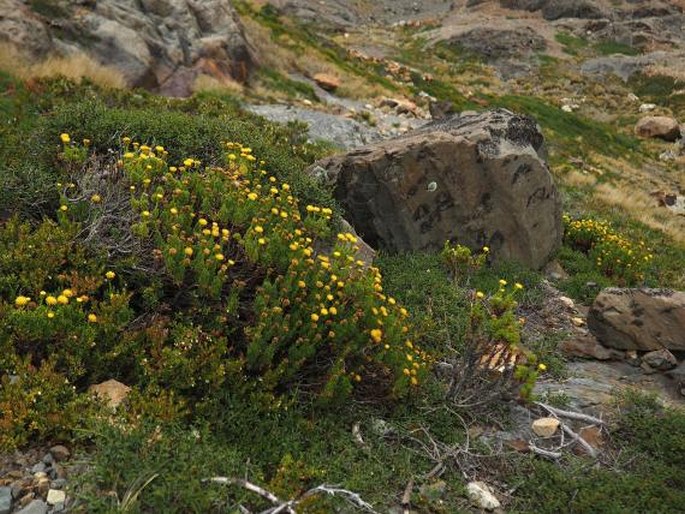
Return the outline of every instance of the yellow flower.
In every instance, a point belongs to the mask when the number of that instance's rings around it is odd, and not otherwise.
[[[254,201],[258,198],[258,195],[256,193],[252,192],[247,195],[247,196],[249,200]]]
[[[177,215],[178,213],[178,209],[174,207],[173,206],[170,210],[170,213],[173,215]]]
[[[298,281],[298,284],[297,284],[299,288],[304,288],[306,287],[306,283],[303,281],[302,280]]]
[[[542,372],[546,371],[547,370],[547,366],[543,363],[540,363],[538,366],[538,370]]]
[[[22,296],[18,296],[15,300],[15,305],[19,307],[22,307],[26,305],[30,302],[30,298],[28,297]]]
[[[380,342],[382,338],[382,331],[379,329],[372,329],[370,333],[371,336],[374,342],[379,343],[381,343]]]
[[[330,313],[329,312],[328,309],[324,308],[321,308],[320,311],[321,315],[326,316]]]
[[[264,232],[263,227],[262,227],[258,225],[254,228],[255,232],[260,233],[260,234]]]
[[[109,272],[106,272],[105,277],[109,280],[113,280],[116,276],[115,272],[111,271],[107,271]]]
[[[484,246],[482,250],[484,253],[488,253],[490,250],[488,246]]]
[[[194,163],[193,159],[188,158],[183,161],[184,166],[189,167],[191,167]]]
[[[337,309],[334,307],[330,307],[329,310],[330,314],[333,315],[337,315]]]
[[[70,289],[65,289],[62,291],[62,295],[67,296],[65,297],[70,298],[74,296],[74,292]]]
[[[94,203],[100,203],[101,201],[101,196],[98,194],[93,194],[91,197],[91,202]]]
[[[499,285],[502,286],[502,287],[507,285],[507,281],[503,279],[500,279],[499,281]]]
[[[410,380],[411,384],[414,386],[418,385],[418,380],[417,378],[412,376]]]
[[[47,313],[47,317],[50,319],[54,318],[55,315],[54,312],[51,311]]]
[[[516,282],[518,283],[515,283],[514,287],[516,288],[514,289],[520,290],[524,289],[524,286],[520,283]]]
[[[66,144],[70,143],[71,140],[69,134],[65,133],[62,133],[60,136],[62,143]]]
[[[409,369],[404,367],[403,372],[406,376],[409,376],[411,373]]]
[[[312,321],[316,322],[317,320],[318,322],[319,318],[318,314],[314,313],[312,313],[310,317]]]
[[[60,208],[60,209],[62,212],[66,212],[68,209],[69,208],[65,205],[61,205]]]
[[[56,298],[53,296],[47,296],[45,300],[47,305],[52,306],[56,305],[58,303]]]
[[[267,244],[266,243],[266,240],[263,238],[259,238],[258,240],[258,244],[263,245]]]
[[[479,291],[477,291],[476,294],[476,298],[481,299],[483,299],[485,295],[484,294],[483,292]]]
[[[205,226],[209,223],[208,222],[206,219],[202,218],[200,218],[198,222],[200,226]]]
[[[189,257],[193,255],[193,249],[190,247],[186,247],[184,250],[184,254]]]
[[[141,215],[144,217],[148,217],[150,216],[150,212],[146,210],[142,211]]]
[[[90,313],[88,316],[88,321],[91,323],[96,323],[98,320],[97,316],[93,313]]]
[[[69,298],[64,295],[59,295],[57,298],[57,302],[61,304],[65,305],[69,303]]]
[[[220,253],[216,253],[218,254],[215,254],[215,259],[219,261],[225,260],[224,259],[224,255]]]

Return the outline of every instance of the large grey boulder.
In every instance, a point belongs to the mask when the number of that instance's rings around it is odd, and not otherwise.
[[[622,350],[652,351],[662,349],[681,351],[685,350],[685,292],[657,289],[608,288],[601,291],[588,314],[588,328],[605,346]]]
[[[457,241],[476,250],[488,245],[493,258],[515,260],[533,268],[541,268],[560,244],[562,235],[560,198],[543,157],[543,137],[534,119],[502,109],[492,111],[458,115],[431,123],[405,135],[319,161],[309,171],[334,187],[334,194],[346,211],[346,217],[368,244],[393,251],[438,250],[448,240]]]
[[[0,40],[11,43],[37,60],[53,55],[86,54],[101,64],[114,67],[121,72],[127,85],[143,87],[174,96],[190,95],[194,79],[202,73],[220,79],[245,80],[255,63],[254,53],[246,38],[238,16],[229,0],[102,0],[87,2],[77,2],[62,0],[28,4],[21,0],[3,0],[0,4]]]

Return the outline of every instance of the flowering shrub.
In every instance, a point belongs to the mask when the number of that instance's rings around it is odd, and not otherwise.
[[[566,214],[563,218],[565,229],[564,242],[573,249],[584,253],[601,273],[621,286],[629,286],[641,283],[645,278],[645,273],[654,258],[651,251],[642,240],[637,245],[616,232],[609,222],[587,219],[573,219]]]
[[[481,253],[474,255],[470,248],[459,244],[451,245],[449,241],[446,241],[441,254],[444,263],[453,280],[456,284],[465,285],[469,278],[482,267],[486,263],[489,250],[487,246],[483,248]]]
[[[538,376],[538,372],[546,370],[545,364],[538,364],[536,355],[521,345],[521,330],[525,320],[516,317],[515,310],[517,305],[516,297],[523,288],[518,282],[511,287],[501,278],[498,289],[492,296],[476,290],[472,296],[467,330],[464,336],[461,352],[453,361],[448,396],[461,404],[471,406],[484,404],[510,392],[517,387],[520,398],[529,399]]]
[[[226,166],[206,167],[190,156],[177,166],[169,165],[165,148],[144,146],[125,138],[119,159],[109,164],[87,156],[87,147],[74,143],[66,133],[61,135],[68,182],[59,185],[60,199],[56,223],[46,222],[35,230],[14,220],[0,230],[0,243],[11,249],[0,260],[0,308],[5,314],[0,322],[1,376],[25,362],[58,375],[81,391],[90,384],[113,377],[156,395],[164,391],[158,407],[143,405],[133,394],[130,406],[138,412],[168,411],[179,413],[226,387],[261,391],[272,398],[295,391],[312,396],[321,403],[337,402],[353,393],[378,396],[401,396],[420,383],[426,372],[426,354],[410,339],[406,310],[384,294],[380,272],[357,258],[357,238],[350,233],[333,234],[333,210],[315,205],[300,205],[289,184],[276,179],[245,145],[226,143]]]

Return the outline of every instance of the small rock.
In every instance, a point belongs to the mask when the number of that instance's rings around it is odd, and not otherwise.
[[[25,507],[35,499],[35,495],[33,492],[29,492],[20,498],[18,502],[20,507]]]
[[[657,108],[656,104],[650,103],[644,103],[640,105],[639,110],[640,113],[644,113],[649,112]]]
[[[45,472],[45,471],[47,467],[45,463],[43,462],[38,462],[38,463],[34,465],[31,469],[31,471],[34,475],[35,477],[35,474],[41,472]]]
[[[66,479],[67,477],[67,472],[65,467],[59,464],[55,464],[52,471],[53,471],[52,475],[55,475],[50,478],[57,479]]]
[[[131,389],[131,388],[114,379],[110,379],[102,383],[90,386],[88,390],[92,393],[107,401],[110,408],[116,409],[128,395]]]
[[[592,336],[588,334],[586,335],[581,335],[564,340],[558,348],[566,357],[587,358],[599,360],[622,360],[625,356],[624,352],[604,347]]]
[[[327,91],[335,91],[342,84],[339,78],[327,73],[317,73],[311,78],[316,82],[318,86]]]
[[[67,480],[63,478],[56,478],[58,479],[54,479],[51,483],[51,489],[64,489],[67,483]]]
[[[666,349],[662,349],[646,353],[642,358],[642,362],[645,363],[650,367],[660,371],[667,371],[676,367],[677,364],[677,360],[673,354]]]
[[[534,433],[540,437],[550,437],[554,435],[558,429],[560,425],[560,421],[555,418],[547,417],[536,419],[532,424],[532,429]]]
[[[677,140],[681,136],[679,122],[673,118],[665,116],[646,116],[638,121],[635,128],[635,132],[637,136],[645,138],[657,138],[673,142]]]
[[[41,500],[33,500],[16,514],[46,514],[48,510],[48,505]]]
[[[0,514],[9,514],[12,509],[13,498],[12,493],[12,488],[4,486],[5,487],[0,487]]]
[[[575,307],[575,303],[571,298],[564,296],[560,296],[559,298],[558,296],[558,301],[563,304],[566,308],[572,309]]]
[[[647,363],[643,361],[642,361],[640,365],[640,367],[642,370],[644,374],[649,375],[653,374],[657,372],[657,370],[653,368]]]
[[[477,482],[470,482],[467,486],[467,490],[469,498],[473,505],[482,509],[489,511],[499,508],[501,504],[494,494],[489,486],[483,482],[475,481]]]
[[[64,503],[66,500],[66,494],[63,490],[53,489],[49,489],[47,496],[47,503],[50,505],[55,505],[60,503]]]
[[[51,447],[49,451],[55,461],[60,462],[66,460],[70,457],[70,450],[66,447],[62,445],[56,445]]]
[[[575,317],[571,318],[572,323],[577,327],[581,327],[585,325],[585,320],[579,317]]]
[[[636,102],[639,101],[639,97],[633,93],[629,93],[627,96],[627,100],[632,102]]]

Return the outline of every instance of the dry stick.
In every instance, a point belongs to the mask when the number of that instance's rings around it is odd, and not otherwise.
[[[363,500],[358,494],[351,491],[333,486],[322,484],[304,493],[303,498],[318,493],[325,493],[333,496],[340,495],[344,497],[348,502],[352,503],[358,507],[363,509],[372,514],[379,514],[372,506],[372,505]]]
[[[565,433],[566,433],[583,447],[591,457],[596,458],[597,456],[597,452],[583,437],[576,433],[569,427],[565,424],[561,422],[561,427]]]
[[[235,484],[255,493],[277,505],[279,507],[287,503],[282,501],[272,493],[246,480],[223,477],[213,477],[209,479],[205,479],[205,481],[209,481],[225,485]]]
[[[401,502],[401,506],[403,507],[403,514],[410,514],[411,500],[411,496],[414,485],[414,479],[412,478],[408,483],[404,491]]]
[[[600,419],[586,414],[573,412],[560,409],[550,406],[541,402],[535,402],[535,404],[543,408],[552,414],[558,416],[587,422],[592,424],[599,425],[605,425],[604,421]]]
[[[562,457],[562,452],[555,452],[543,449],[536,446],[531,442],[529,442],[529,448],[533,453],[556,460]]]

